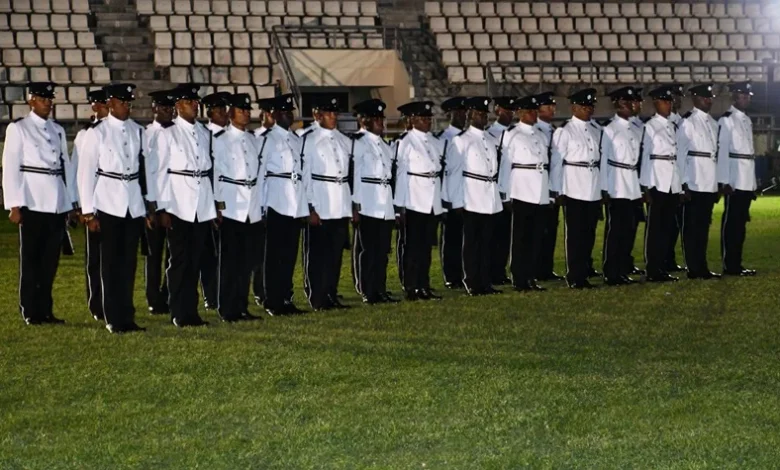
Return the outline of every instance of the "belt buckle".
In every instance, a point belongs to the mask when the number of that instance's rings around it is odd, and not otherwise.
[[[291,179],[293,183],[295,183],[300,179],[299,175],[295,172],[291,172]]]
[[[380,185],[388,186],[387,185],[389,184],[389,180],[385,178],[381,178],[380,181]]]
[[[126,174],[122,174],[121,179],[122,181],[126,182],[130,181],[130,175]]]
[[[540,162],[536,164],[536,169],[541,173],[543,173],[544,167],[544,163]]]
[[[200,178],[201,176],[201,172],[200,170],[196,170],[194,171],[193,172],[193,177]]]

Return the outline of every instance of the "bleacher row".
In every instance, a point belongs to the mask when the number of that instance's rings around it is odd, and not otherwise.
[[[764,69],[759,65],[766,59],[777,59],[780,48],[780,4],[732,2],[725,3],[597,2],[425,2],[425,11],[429,27],[434,36],[450,81],[456,83],[482,83],[487,80],[485,66],[493,62],[527,62],[529,66],[511,73],[487,71],[497,80],[537,82],[542,79],[575,83],[580,81],[614,83],[620,80],[608,66],[644,62],[668,63],[669,67],[658,71],[661,78],[701,76],[702,71],[691,67],[688,62],[732,63],[731,74],[713,70],[711,79],[728,80],[741,75],[755,78]],[[532,61],[540,65],[552,62],[579,62],[599,65],[597,74],[594,68],[568,68],[566,74],[546,69],[543,78],[539,68],[530,67]]]
[[[89,0],[0,0],[0,13],[90,13]]]
[[[357,16],[372,17],[377,16],[377,1],[329,1],[309,0],[305,1],[221,0],[137,0],[137,9],[139,14],[144,15],[188,15],[192,14],[201,15],[275,16],[279,17],[292,16],[299,17],[310,16],[314,17],[327,16],[335,17],[346,16],[359,17]]]

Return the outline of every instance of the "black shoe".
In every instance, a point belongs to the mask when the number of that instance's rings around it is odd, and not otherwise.
[[[105,320],[105,319],[104,315],[100,314],[92,314],[93,319],[96,321],[100,322],[104,322]]]
[[[756,271],[754,270],[742,268],[741,270],[737,271],[728,271],[724,270],[723,275],[732,276],[747,277],[751,277],[756,275]]]
[[[133,322],[132,324],[127,325],[123,328],[125,332],[141,332],[146,331],[146,328],[140,326]]]
[[[239,314],[239,320],[244,321],[253,321],[262,320],[262,317],[252,314],[246,311]]]
[[[601,277],[602,275],[602,273],[593,268],[590,268],[588,272],[586,277],[590,279],[590,278],[594,278]]]
[[[679,277],[672,276],[667,273],[657,275],[653,276],[647,276],[646,279],[647,282],[659,283],[670,282],[675,282],[679,281]]]
[[[491,286],[485,289],[485,293],[489,295],[493,295],[502,294],[503,292],[502,290],[496,289]]]
[[[421,300],[420,296],[419,296],[417,291],[407,290],[405,293],[405,299],[408,301],[416,301]]]
[[[673,272],[680,272],[684,271],[684,268],[676,263],[677,262],[673,262],[665,267],[665,271],[670,273]]]
[[[504,275],[503,277],[499,277],[491,281],[491,284],[496,286],[507,285],[511,285],[512,283],[511,279],[507,277]]]
[[[283,310],[272,308],[266,307],[264,310],[268,315],[273,317],[276,316],[282,316],[284,315],[282,311]]]
[[[305,311],[299,308],[291,301],[285,301],[284,304],[283,310],[285,314],[288,314],[293,315],[305,313]]]
[[[452,283],[454,282],[445,282],[445,288],[453,290],[462,289],[464,288],[462,282]]]
[[[241,318],[237,316],[220,316],[220,320],[224,323],[237,323]]]
[[[528,281],[527,286],[531,291],[536,291],[540,292],[548,290],[547,289],[537,284],[536,280],[530,280],[532,281]]]
[[[126,331],[124,327],[120,326],[116,326],[112,324],[106,324],[106,329],[112,334],[121,334],[125,332]]]
[[[425,300],[440,300],[443,298],[442,297],[433,293],[432,289],[428,288],[425,288],[420,290],[424,292],[424,293],[426,297]]]
[[[211,310],[216,308],[216,302],[211,302],[207,300],[204,300],[204,306],[205,310]]]
[[[633,266],[630,273],[632,275],[641,276],[646,274],[646,271],[637,267],[638,266]]]
[[[625,276],[621,276],[621,278],[625,283],[626,285],[637,284],[641,282],[628,276],[624,275]]]
[[[329,296],[328,298],[332,307],[336,309],[349,309],[352,307],[344,304],[338,299],[342,296],[336,296]]]
[[[65,320],[64,320],[57,318],[52,314],[50,314],[42,320],[43,323],[48,324],[65,324]]]
[[[385,293],[380,295],[381,301],[384,303],[395,304],[400,302],[399,300],[392,297],[389,293]]]
[[[561,281],[565,280],[565,276],[561,276],[554,272],[550,272],[536,277],[537,281]]]
[[[150,306],[149,305],[148,310],[151,315],[160,315],[169,314],[170,312],[168,305],[164,305],[160,304],[162,305],[158,305]]]
[[[569,288],[574,289],[594,289],[598,287],[598,286],[592,284],[587,280],[583,280],[585,281],[569,283]]]
[[[384,302],[383,298],[381,296],[377,295],[378,296],[363,296],[362,299],[362,303],[368,305],[374,305],[379,304]]]
[[[40,325],[44,324],[44,321],[41,320],[36,318],[25,318],[24,320],[26,325]]]
[[[482,296],[487,295],[487,292],[480,290],[475,290],[467,290],[467,295],[470,297],[478,297]]]
[[[604,284],[608,286],[621,286],[626,285],[628,284],[625,279],[621,277],[613,278],[606,278],[605,276],[604,280]]]
[[[256,306],[262,307],[264,303],[264,299],[262,297],[258,296],[254,296],[254,301]]]
[[[705,280],[718,279],[722,278],[720,274],[709,271],[708,272],[691,274],[693,273],[688,273],[688,279],[700,279]]]
[[[196,327],[205,326],[209,325],[209,322],[204,320],[203,319],[199,317],[195,317],[194,319],[190,321],[188,326]]]

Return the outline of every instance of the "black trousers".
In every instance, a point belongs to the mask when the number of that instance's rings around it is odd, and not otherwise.
[[[204,302],[212,306],[218,305],[218,261],[217,257],[218,247],[218,241],[219,233],[212,227],[205,238],[201,253],[200,266],[200,281],[202,294]]]
[[[511,235],[512,213],[510,209],[505,209],[494,215],[492,242],[493,247],[491,255],[491,279],[494,284],[502,283],[506,276],[506,268],[509,258]]]
[[[251,275],[252,275],[252,290],[254,297],[262,301],[265,299],[265,279],[264,274],[265,252],[265,242],[266,234],[265,221],[256,224],[258,225],[254,231],[252,236],[252,240],[250,244],[250,252],[252,255],[253,263]]]
[[[104,318],[103,307],[103,301],[100,265],[100,246],[101,232],[90,232],[85,226],[85,264],[87,301],[89,310],[92,315],[100,318]]]
[[[627,273],[631,273],[631,272],[636,264],[633,254],[633,249],[638,231],[639,225],[640,223],[645,222],[646,218],[644,203],[643,199],[637,199],[633,201],[634,203],[634,210],[633,223],[630,231],[627,236],[631,245],[628,255],[625,260]]]
[[[168,304],[168,292],[167,279],[164,274],[164,269],[168,266],[170,258],[170,251],[166,247],[166,230],[159,226],[157,226],[152,229],[145,227],[145,234],[149,251],[145,260],[145,276],[146,284],[145,293],[148,306],[164,309]]]
[[[711,223],[713,207],[717,199],[717,193],[711,193],[690,191],[691,199],[684,204],[682,231],[683,252],[689,276],[700,276],[710,271],[706,260],[709,232]]]
[[[554,271],[554,256],[557,239],[557,235],[559,223],[560,209],[559,205],[551,203],[547,205],[539,206],[543,208],[543,214],[540,222],[543,226],[543,237],[541,241],[537,258],[535,274],[536,278],[545,278],[550,276]],[[515,255],[511,255],[513,260]]]
[[[357,291],[367,298],[374,299],[387,292],[387,278],[388,256],[391,246],[391,240],[394,221],[362,216],[355,232],[356,243],[352,255],[357,278]]]
[[[636,233],[636,200],[622,199],[613,198],[608,201],[605,222],[605,232],[602,258],[604,277],[611,280],[616,280],[629,274],[633,266],[632,250]]]
[[[600,201],[586,201],[565,197],[564,202],[564,225],[567,271],[566,278],[568,284],[585,282],[592,265],[592,253],[595,242],[597,225],[602,208]]]
[[[352,254],[351,270],[352,282],[358,295],[363,295],[362,288],[362,284],[360,277],[360,269],[359,262],[362,249],[359,226],[353,226],[351,250]],[[361,215],[361,222],[363,218]]]
[[[218,311],[222,318],[235,320],[248,310],[248,301],[250,278],[255,258],[253,250],[261,223],[240,222],[224,217],[219,230],[218,264],[219,268],[218,287]]]
[[[265,307],[269,309],[278,309],[284,306],[285,301],[291,301],[293,294],[293,276],[299,247],[301,228],[301,220],[280,214],[268,207],[266,223],[265,264],[264,276],[265,280]]]
[[[143,229],[144,217],[133,218],[128,214],[124,217],[118,217],[98,211],[97,216],[99,220],[101,233],[100,248],[101,275],[103,294],[103,306],[106,323],[118,327],[123,327],[134,323],[135,310],[133,300],[139,241]]]
[[[333,219],[331,220],[322,220],[319,226],[307,225],[304,230],[303,241],[304,291],[313,309],[318,309],[328,306],[330,297],[335,295],[339,280],[344,246],[348,236],[349,219]]]
[[[170,313],[173,319],[185,324],[200,318],[198,314],[198,281],[201,264],[200,260],[207,237],[211,236],[212,225],[211,221],[201,222],[196,219],[194,222],[187,222],[171,214],[172,226],[167,232],[168,242],[168,248],[171,256],[169,266],[166,273],[168,281]]]
[[[56,274],[60,257],[60,251],[65,229],[65,214],[56,214],[33,211],[22,208],[22,223],[19,227],[20,245],[20,278],[19,283],[20,311],[24,319],[43,320],[53,315],[52,287]]]
[[[669,233],[669,239],[665,262],[665,269],[678,264],[676,258],[676,248],[682,225],[684,208],[684,205],[679,203],[675,212],[675,229]],[[679,201],[679,193],[677,196]]]
[[[420,289],[430,289],[431,250],[435,243],[437,226],[437,216],[433,214],[426,214],[406,209],[405,222],[401,230],[404,232],[402,236],[402,275],[404,290],[409,291]]]
[[[749,220],[749,209],[755,193],[751,191],[746,191],[736,190],[731,194],[725,196],[725,204],[721,224],[721,251],[723,263],[723,270],[727,272],[737,273],[743,269],[742,262],[743,247],[746,235],[746,225]]]
[[[462,210],[463,231],[461,257],[462,261],[462,281],[468,292],[473,293],[486,293],[491,287],[492,251],[493,231],[496,218],[495,214],[484,214]]]
[[[651,201],[648,207],[648,212],[645,230],[645,247],[644,251],[647,275],[651,277],[659,276],[666,273],[668,256],[673,233],[677,231],[676,215],[679,203],[679,194],[659,192],[655,187],[650,190]],[[670,249],[674,250],[673,244]]]
[[[439,247],[442,272],[445,283],[450,283],[457,284],[462,283],[463,274],[462,257],[463,233],[463,220],[462,213],[450,209],[442,223]]]
[[[512,240],[511,269],[513,284],[518,287],[535,279],[537,273],[542,272],[547,275],[552,272],[551,264],[546,272],[539,269],[539,261],[544,253],[542,248],[546,242],[546,232],[549,226],[551,204],[542,205],[512,199]]]

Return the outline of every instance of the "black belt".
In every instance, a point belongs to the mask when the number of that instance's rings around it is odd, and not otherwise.
[[[729,157],[731,158],[740,159],[754,160],[756,155],[748,154],[729,153]]]
[[[634,170],[634,171],[638,169],[638,165],[634,164],[634,165],[624,163],[609,159],[608,161],[608,165],[617,168],[629,170]]]
[[[518,169],[537,170],[541,172],[544,170],[549,170],[549,164],[544,163],[530,164],[523,164],[513,163],[511,167],[513,169]]]
[[[247,180],[243,180],[235,179],[224,176],[220,176],[219,179],[220,182],[223,182],[236,185],[243,186],[250,188],[254,187],[257,183],[257,179]]]
[[[494,183],[498,181],[498,174],[491,176],[487,176],[479,174],[463,171],[463,176],[469,178],[481,181],[486,182]]]
[[[169,174],[192,177],[195,178],[211,177],[212,173],[212,169],[206,170],[195,170],[197,171],[189,170],[174,170],[168,169],[167,172]]]
[[[566,160],[563,160],[563,166],[569,166],[592,169],[595,168],[599,168],[600,164],[600,160],[592,162],[579,161],[577,162],[570,162]]]
[[[313,181],[330,182],[328,183],[344,184],[348,183],[349,179],[348,177],[339,177],[323,175],[313,174],[311,177]]]
[[[651,154],[650,156],[650,160],[661,160],[672,161],[676,161],[676,155],[659,155]]]
[[[391,180],[383,178],[367,177],[361,177],[361,182],[364,183],[372,184],[385,185],[389,185]]]
[[[441,172],[418,173],[412,172],[407,172],[407,175],[412,176],[414,176],[426,178],[437,178],[441,176]]]
[[[688,151],[688,156],[698,157],[709,158],[714,158],[712,154],[708,152],[690,151]]]
[[[110,172],[102,170],[103,169],[98,169],[96,173],[99,176],[105,177],[118,180],[125,181],[131,181],[139,179],[140,173],[138,172],[130,174],[126,174],[114,172]]]
[[[50,168],[30,166],[24,165],[20,165],[19,170],[21,172],[26,172],[42,174],[54,176],[60,176],[64,175],[64,170],[61,168],[54,169]]]
[[[290,179],[294,182],[298,181],[300,179],[300,175],[299,174],[294,172],[290,173],[276,173],[268,172],[265,177],[270,177],[286,179]]]

